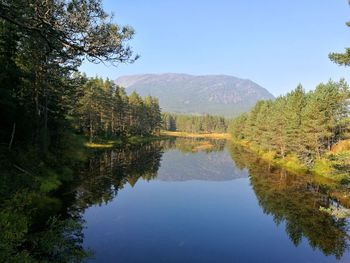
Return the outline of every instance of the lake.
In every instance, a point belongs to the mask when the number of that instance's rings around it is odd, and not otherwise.
[[[80,173],[80,181],[75,185],[74,192],[75,200],[70,209],[80,215],[84,223],[83,247],[94,251],[94,257],[89,262],[275,262],[350,262],[349,243],[349,219],[343,218],[338,219],[320,210],[321,206],[326,208],[331,205],[349,207],[348,199],[340,197],[345,195],[331,184],[308,175],[295,175],[265,163],[250,152],[236,145],[223,141],[210,141],[179,138],[175,140],[158,141],[139,147],[128,147],[95,152],[84,169]]]

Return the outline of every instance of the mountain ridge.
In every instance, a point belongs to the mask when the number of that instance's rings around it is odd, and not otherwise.
[[[263,99],[274,99],[274,96],[266,89],[254,82],[248,79],[244,79],[233,76],[220,74],[210,75],[193,75],[181,73],[164,73],[160,74],[139,74],[122,76],[114,80],[116,84],[124,87],[129,94],[134,90],[142,96],[152,95],[159,98],[160,105],[163,111],[181,114],[206,114],[230,116],[234,116],[248,110],[255,105],[256,101]]]

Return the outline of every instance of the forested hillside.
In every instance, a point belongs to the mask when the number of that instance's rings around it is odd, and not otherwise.
[[[264,152],[269,152],[271,158],[284,158],[296,156],[299,161],[306,166],[321,170],[322,173],[337,174],[332,168],[336,169],[340,173],[350,174],[350,151],[344,151],[338,154],[330,152],[336,145],[349,138],[350,124],[349,108],[350,96],[349,87],[345,81],[336,82],[330,81],[326,84],[319,84],[314,91],[305,92],[301,85],[291,92],[284,96],[280,96],[275,100],[259,101],[251,111],[236,118],[231,124],[230,131],[235,139],[248,141],[253,146]],[[332,165],[331,160],[335,162]]]

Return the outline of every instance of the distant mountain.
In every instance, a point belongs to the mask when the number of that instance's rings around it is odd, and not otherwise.
[[[262,87],[250,80],[224,75],[210,75],[196,76],[184,74],[179,74],[170,73],[166,74],[149,74],[122,76],[115,80],[116,84],[125,87],[127,92],[130,93],[135,90],[142,96],[151,95],[159,98],[160,106],[164,112],[197,114],[203,114],[207,113],[215,115],[233,116],[250,109],[258,100],[274,98],[272,94]]]

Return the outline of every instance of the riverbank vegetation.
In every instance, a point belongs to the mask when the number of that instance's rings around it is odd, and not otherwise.
[[[172,137],[191,138],[198,138],[217,139],[231,139],[231,137],[229,133],[195,133],[176,131],[161,131],[160,134],[165,137]]]
[[[123,88],[115,85],[112,81],[106,80],[99,78],[93,78],[91,79],[86,79],[81,87],[81,92],[76,104],[72,110],[72,120],[75,130],[83,134],[89,138],[89,142],[92,143],[95,141],[106,140],[136,136],[148,136],[160,129],[161,123],[161,113],[158,101],[155,97],[148,96],[142,99],[135,91],[128,96]]]
[[[349,102],[350,94],[348,84],[342,80],[338,82],[330,81],[325,84],[318,85],[314,91],[305,92],[301,85],[291,92],[272,101],[259,101],[251,111],[234,119],[230,127],[230,132],[235,139],[247,145],[266,159],[273,160],[291,169],[306,170],[337,179],[349,180],[350,170],[350,147],[348,147],[349,131]]]
[[[350,179],[350,93],[348,84],[343,80],[336,82],[331,80],[327,83],[318,85],[314,91],[305,92],[301,85],[287,95],[279,97],[275,100],[259,101],[251,111],[234,119],[230,126],[230,132],[235,140],[241,144],[247,146],[260,155],[263,159],[275,162],[291,170],[296,170],[300,171],[307,170],[317,175],[323,175],[349,184]],[[335,63],[344,66],[350,66],[350,49],[346,48],[344,53],[333,52],[329,54],[329,59]],[[345,25],[350,26],[349,22]]]
[[[112,22],[111,17],[103,10],[101,0],[78,1],[24,1],[14,0],[0,2],[0,116],[1,120],[0,139],[0,165],[2,176],[0,183],[0,262],[68,262],[79,261],[88,255],[79,242],[82,238],[82,220],[76,215],[68,215],[57,197],[61,188],[74,180],[75,171],[86,158],[86,153],[83,146],[87,136],[91,143],[98,143],[100,139],[113,139],[117,137],[144,136],[156,130],[160,120],[160,114],[157,100],[151,97],[142,99],[135,92],[127,97],[122,88],[116,87],[111,81],[95,78],[89,79],[77,70],[84,59],[94,63],[116,64],[134,62],[137,58],[126,43],[133,37],[134,31],[130,26],[121,26]],[[65,214],[65,218],[56,218],[58,214]]]
[[[90,144],[97,144],[107,140],[116,142],[125,138],[135,141],[135,136],[146,136],[159,130],[161,119],[158,100],[150,96],[142,98],[135,92],[127,96],[123,88],[115,85],[112,81],[99,78],[88,78],[77,70],[84,59],[96,63],[102,62],[108,64],[131,63],[138,59],[126,43],[134,36],[133,28],[113,23],[103,9],[100,1],[90,1],[77,1],[34,3],[19,1],[6,1],[1,3],[0,26],[0,87],[0,106],[1,122],[0,137],[1,165],[10,173],[41,175],[45,177],[49,169],[53,173],[56,164],[71,166],[77,159],[82,160],[80,152],[85,142],[84,137],[88,138]],[[60,167],[56,174],[61,174]]]

